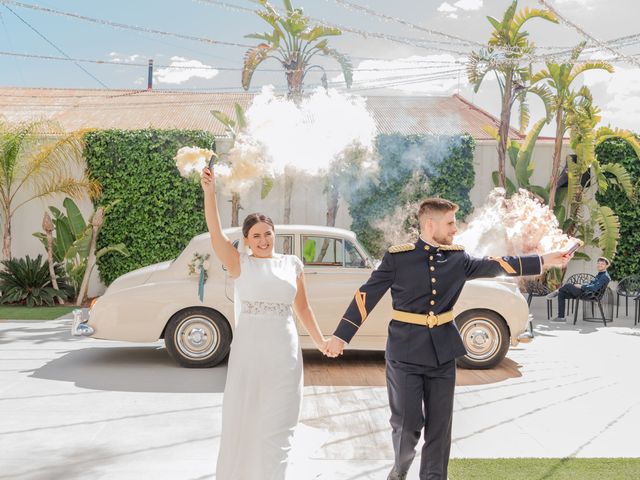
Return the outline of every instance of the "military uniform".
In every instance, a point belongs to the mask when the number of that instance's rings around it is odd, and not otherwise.
[[[455,358],[467,354],[451,312],[467,279],[507,275],[513,276],[540,274],[542,267],[542,258],[536,255],[475,258],[467,254],[461,246],[455,245],[432,246],[420,239],[415,243],[393,246],[385,254],[381,263],[368,280],[356,293],[333,335],[349,343],[371,311],[390,287],[392,296],[393,318],[389,323],[386,350],[386,370],[395,456],[395,470],[402,475],[407,471],[415,455],[415,450],[422,428],[425,427],[425,444],[422,452],[420,478],[432,480],[446,479],[451,437],[451,426],[455,380]]]

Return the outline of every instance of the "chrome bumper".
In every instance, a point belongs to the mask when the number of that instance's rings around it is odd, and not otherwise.
[[[89,318],[87,309],[77,309],[73,311],[73,319],[71,327],[71,334],[75,336],[90,336],[94,333],[94,329],[91,326],[87,325]]]

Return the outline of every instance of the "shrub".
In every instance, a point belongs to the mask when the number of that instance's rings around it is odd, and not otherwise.
[[[66,299],[73,294],[73,290],[62,276],[62,266],[55,264],[54,269],[59,290],[54,289],[52,285],[47,261],[42,259],[42,255],[38,255],[34,260],[28,256],[24,259],[17,259],[5,260],[1,262],[4,267],[0,272],[0,289],[2,293],[0,303],[14,303],[25,304],[29,307],[48,305],[54,305],[56,296]]]

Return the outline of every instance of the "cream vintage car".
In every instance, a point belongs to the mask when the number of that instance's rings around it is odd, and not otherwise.
[[[103,339],[138,342],[154,342],[162,338],[170,355],[181,365],[187,367],[212,367],[224,360],[228,354],[234,330],[233,282],[214,256],[208,233],[194,237],[177,259],[135,270],[116,279],[91,307],[84,319],[78,318],[72,327],[73,333]],[[351,231],[331,227],[283,225],[276,227],[276,252],[292,253],[303,259],[308,296],[323,333],[328,335],[332,333],[357,288],[366,281],[375,267],[375,263]],[[459,366],[482,369],[494,367],[505,357],[509,346],[530,340],[527,329],[530,320],[528,305],[514,282],[506,279],[490,279],[468,281],[454,308],[455,320],[468,352],[459,362]],[[391,300],[388,292],[373,311],[348,348],[366,350],[384,350],[391,313]],[[199,277],[189,273],[189,266],[197,254],[211,254],[206,264],[209,279],[204,283],[203,301],[198,297]],[[302,349],[314,347],[304,328],[298,325]],[[227,236],[238,246],[241,235],[240,228],[226,229]]]

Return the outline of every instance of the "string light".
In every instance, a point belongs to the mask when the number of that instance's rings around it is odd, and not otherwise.
[[[559,13],[548,0],[538,0],[539,3],[548,9],[559,19],[566,25],[574,29],[581,35],[590,40],[604,50],[606,50],[613,54],[619,58],[624,60],[637,66],[640,66],[640,61],[633,57],[623,54],[608,44],[597,39],[588,33],[582,28]]]

